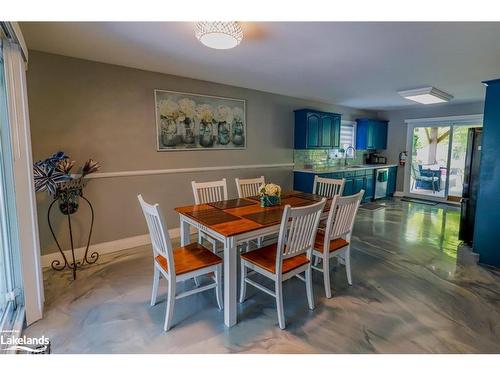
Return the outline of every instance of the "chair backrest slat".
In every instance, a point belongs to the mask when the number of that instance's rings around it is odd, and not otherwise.
[[[355,219],[360,203],[364,194],[364,190],[361,190],[359,193],[349,196],[342,197],[338,195],[335,196],[332,201],[325,229],[325,250],[329,245],[329,241],[339,238],[343,238],[349,241],[351,237]]]
[[[315,175],[313,186],[313,190],[312,193],[323,196],[332,198],[336,195],[342,195],[345,183],[345,179],[333,179],[320,177],[317,175]]]
[[[198,182],[192,181],[192,186],[195,204],[202,204],[209,203],[226,200],[228,199],[226,179],[224,178],[218,181],[204,182]]]
[[[238,198],[242,198],[259,195],[259,190],[262,185],[265,184],[265,180],[264,176],[257,178],[249,179],[245,179],[235,178],[238,194]]]
[[[175,269],[171,240],[160,208],[158,204],[151,205],[143,200],[142,195],[138,195],[138,199],[140,203],[148,228],[151,240],[153,252],[153,256],[161,255],[167,260],[168,266],[168,272],[169,274],[171,269]]]
[[[293,208],[286,204],[282,218],[277,248],[276,267],[277,272],[281,272],[282,260],[305,253],[310,257],[314,243],[317,230],[321,215],[323,211],[326,201],[326,197],[319,202],[308,206]]]

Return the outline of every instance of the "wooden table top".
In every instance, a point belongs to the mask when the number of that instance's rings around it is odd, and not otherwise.
[[[175,211],[192,219],[222,235],[228,237],[275,225],[280,223],[285,205],[296,207],[308,205],[318,202],[323,198],[322,196],[301,192],[294,191],[282,194],[281,205],[277,206],[263,208],[260,205],[259,197],[251,197],[240,199],[234,199],[206,204],[184,206],[175,208]],[[329,210],[331,199],[328,199],[324,211],[325,213]]]

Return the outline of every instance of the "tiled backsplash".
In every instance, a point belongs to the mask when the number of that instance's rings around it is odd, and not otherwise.
[[[294,150],[294,160],[295,168],[302,169],[327,167],[332,166],[338,166],[343,165],[344,161],[343,155],[339,153],[339,149],[329,149],[327,150]],[[352,165],[355,164],[363,164],[363,156],[366,150],[356,150],[355,158],[348,158],[348,163]]]

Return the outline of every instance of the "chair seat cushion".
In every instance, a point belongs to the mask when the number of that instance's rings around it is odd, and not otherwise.
[[[343,238],[336,238],[338,239],[331,240],[330,243],[330,252],[338,250],[350,244]],[[316,237],[314,246],[315,250],[320,251],[318,252],[323,252],[324,240],[325,240],[324,233],[318,231]]]
[[[240,257],[251,263],[267,271],[276,274],[276,268],[277,244],[275,243],[250,252],[244,253]],[[293,270],[294,269],[306,264],[309,263],[309,260],[305,254],[301,254],[287,259],[283,259],[282,269],[282,273],[284,274]]]
[[[173,252],[176,275],[180,275],[222,263],[222,259],[206,248],[198,243],[192,243],[186,246],[173,249]],[[155,259],[164,270],[168,272],[168,263],[166,258],[159,254]]]

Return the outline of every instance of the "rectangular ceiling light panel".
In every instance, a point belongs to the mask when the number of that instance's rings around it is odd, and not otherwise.
[[[415,89],[403,91],[398,92],[398,94],[407,99],[423,104],[429,104],[442,103],[450,101],[454,97],[447,93],[437,89],[433,87],[424,87],[426,88]]]

